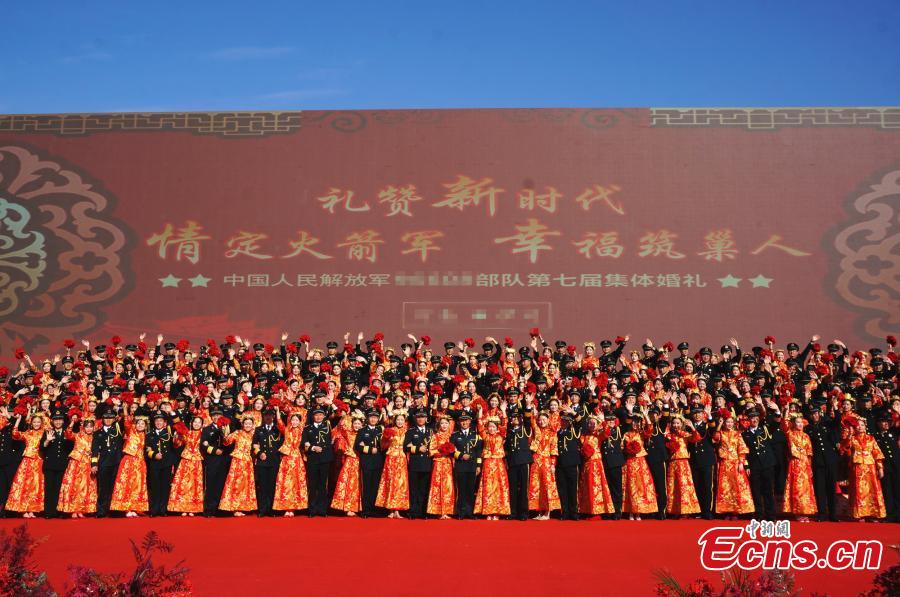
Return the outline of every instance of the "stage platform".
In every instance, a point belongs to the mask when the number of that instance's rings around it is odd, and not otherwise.
[[[134,569],[129,539],[139,540],[152,528],[175,548],[162,562],[186,561],[197,595],[272,594],[369,594],[433,596],[485,593],[525,595],[652,595],[657,582],[652,571],[667,567],[684,585],[701,576],[716,581],[719,574],[702,570],[698,539],[709,527],[738,526],[739,522],[687,520],[653,521],[464,521],[322,518],[165,518],[57,520],[30,520],[31,534],[44,539],[35,556],[58,592],[64,589],[69,564],[89,565],[106,572]],[[900,526],[886,523],[796,523],[791,525],[792,543],[810,538],[822,549],[835,540],[879,540],[884,544],[883,569],[900,561],[890,544],[900,543]],[[877,572],[869,570],[812,570],[796,572],[797,584],[807,594],[816,591],[834,596],[854,595],[869,588]],[[23,521],[4,518],[0,528],[9,529]]]

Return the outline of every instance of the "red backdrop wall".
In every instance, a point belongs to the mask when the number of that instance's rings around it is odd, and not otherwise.
[[[900,328],[900,246],[897,226],[900,191],[900,108],[778,109],[481,110],[0,116],[0,353],[6,360],[17,345],[42,353],[56,350],[62,338],[133,336],[142,331],[198,340],[239,333],[253,340],[274,341],[282,330],[312,335],[316,346],[349,332],[382,330],[398,343],[408,333],[429,334],[438,339],[508,334],[523,342],[531,326],[572,343],[624,334],[718,346],[730,336],[752,345],[771,332],[782,344],[817,332],[868,348]]]

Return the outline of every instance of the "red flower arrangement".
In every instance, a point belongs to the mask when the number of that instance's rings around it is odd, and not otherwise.
[[[582,455],[585,459],[589,459],[595,454],[595,450],[593,446],[587,443],[583,443],[581,446],[580,451]]]
[[[616,344],[622,344],[626,342],[625,338],[623,336],[619,335],[620,336],[616,336],[615,341]]]
[[[626,454],[630,456],[634,456],[640,452],[642,448],[642,446],[640,442],[636,440],[626,440],[624,443],[624,450]]]
[[[764,343],[768,345],[771,345],[775,344],[776,340],[774,336],[769,335],[765,337],[764,342]]]
[[[177,422],[174,427],[175,432],[183,436],[187,435],[189,431],[188,427],[182,422]]]
[[[539,328],[535,327],[531,328],[529,332],[531,337],[538,337],[540,336],[540,332]]]
[[[446,457],[450,456],[454,454],[456,450],[455,445],[450,442],[445,442],[439,446],[438,451],[442,456]]]
[[[429,346],[431,343],[431,337],[427,335],[422,335],[421,340],[425,346]]]
[[[219,427],[225,427],[230,426],[231,422],[230,418],[223,416],[219,416],[216,420],[216,425]]]
[[[307,334],[303,334],[299,337],[299,341],[303,343],[310,343],[311,341],[311,336]]]
[[[72,339],[65,339],[63,343],[64,347],[68,349],[70,349],[74,347],[76,342]]]
[[[464,340],[465,346],[470,348],[475,346],[475,342],[473,338],[469,337]]]

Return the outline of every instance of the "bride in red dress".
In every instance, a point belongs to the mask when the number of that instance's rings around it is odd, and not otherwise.
[[[408,480],[407,457],[404,451],[403,442],[407,426],[405,414],[397,413],[394,417],[394,425],[385,429],[382,438],[382,446],[385,453],[385,461],[376,499],[376,506],[385,508],[391,511],[388,518],[401,518],[400,511],[409,509],[409,485]]]
[[[629,512],[629,520],[641,520],[640,515],[647,513],[654,513],[658,511],[655,488],[646,459],[647,453],[644,446],[644,436],[643,427],[644,417],[636,412],[631,418],[632,428],[623,435],[623,443],[626,459],[624,474],[623,501],[622,512]]]
[[[147,486],[147,473],[144,453],[147,424],[147,417],[143,416],[134,417],[134,421],[126,415],[125,426],[126,433],[123,446],[123,455],[117,473],[110,505],[111,510],[123,511],[127,512],[126,517],[137,517],[139,512],[146,513],[149,509]]]
[[[437,430],[430,440],[429,451],[433,459],[433,464],[427,508],[427,514],[438,515],[442,520],[449,519],[454,512],[456,496],[453,475],[453,455],[456,447],[449,441],[452,432],[451,419],[447,414],[439,415]]]
[[[176,433],[174,443],[176,447],[183,447],[179,463],[172,482],[168,504],[168,510],[174,512],[181,512],[182,516],[192,516],[203,511],[204,497],[202,456],[199,447],[204,420],[202,415],[192,417],[190,430],[180,423],[175,426]]]
[[[487,515],[487,520],[499,520],[499,515],[510,515],[509,485],[505,458],[504,439],[506,430],[505,425],[501,427],[501,418],[493,416],[486,417],[486,424],[479,415],[478,430],[483,440],[481,475],[475,499],[474,513]]]
[[[555,473],[555,462],[558,454],[557,437],[556,431],[551,427],[549,414],[545,411],[532,417],[533,433],[530,447],[533,454],[533,463],[531,467],[528,490],[529,509],[539,512],[533,519],[538,520],[548,520],[550,512],[561,508]]]
[[[335,440],[335,450],[343,454],[340,472],[335,485],[335,489],[331,505],[333,509],[346,512],[347,517],[354,517],[362,508],[361,501],[360,468],[359,456],[354,449],[357,433],[363,426],[363,414],[357,410],[351,416],[351,422],[349,427],[343,424],[337,426],[337,434]]]
[[[804,432],[805,420],[801,415],[795,414],[786,433],[789,460],[787,474],[786,487],[783,512],[796,514],[798,522],[809,522],[808,516],[817,514],[817,505],[813,486],[811,461],[813,454],[810,436]]]
[[[23,432],[18,430],[22,418],[22,414],[17,414],[14,420],[12,434],[12,440],[24,442],[25,446],[21,461],[16,472],[5,507],[9,511],[22,512],[24,518],[34,518],[36,513],[42,512],[44,508],[44,479],[42,467],[43,460],[39,451],[40,442],[44,432],[44,418],[42,414],[36,413],[31,418],[31,428]],[[4,416],[0,421],[0,430],[7,425],[8,419]]]
[[[227,434],[227,427],[223,430],[226,434],[223,441],[225,445],[234,445],[231,455],[231,463],[219,505],[219,509],[232,512],[235,517],[245,516],[244,512],[257,510],[258,506],[256,498],[254,473],[251,452],[254,428],[254,418],[246,415],[242,420],[242,428]]]
[[[276,418],[279,430],[283,433],[284,441],[278,452],[282,455],[277,476],[273,505],[274,510],[284,511],[284,517],[294,517],[294,510],[302,510],[308,508],[308,494],[305,464],[300,449],[301,439],[303,430],[302,423],[302,416],[298,413],[290,415],[287,427],[282,423],[280,417]]]
[[[669,429],[665,436],[667,451],[669,455],[666,486],[668,499],[666,510],[667,514],[677,516],[700,513],[700,508],[693,480],[690,464],[690,455],[687,444],[695,439],[694,433],[685,430],[685,421],[679,413],[671,418]]]
[[[858,416],[855,431],[841,442],[841,452],[849,457],[851,508],[850,516],[857,520],[886,518],[886,507],[881,487],[880,480],[884,474],[883,464],[884,456],[875,438],[866,432],[866,419]]]
[[[95,422],[92,418],[84,419],[81,423],[81,430],[76,433],[71,431],[78,417],[73,417],[69,427],[65,433],[66,439],[74,443],[73,448],[69,455],[69,460],[63,478],[57,507],[60,512],[71,513],[72,518],[83,518],[85,514],[96,512],[97,496],[97,481],[91,472],[91,457],[93,433]]]
[[[603,422],[603,414],[595,416],[590,416],[587,421],[587,431],[581,435],[581,451],[583,459],[578,495],[578,507],[580,513],[590,516],[616,513],[609,489],[602,458],[601,446],[610,433],[609,427],[601,426]]]

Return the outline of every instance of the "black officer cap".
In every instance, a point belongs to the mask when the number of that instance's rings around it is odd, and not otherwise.
[[[701,355],[712,355],[712,351],[710,347],[703,346],[699,351]]]
[[[326,348],[329,349],[334,349],[338,348],[338,343],[335,341],[328,341],[326,344]]]
[[[688,350],[689,346],[688,342],[682,342],[677,345],[678,350]]]
[[[467,391],[464,391],[459,393],[459,397],[460,399],[467,398],[471,398],[471,394]]]
[[[51,415],[51,419],[58,420],[65,420],[66,416],[64,412],[60,410],[54,410]]]
[[[448,350],[454,348],[455,346],[456,345],[452,342],[445,342],[443,346],[444,346],[444,348]]]
[[[461,421],[464,420],[470,420],[473,418],[468,413],[464,412],[457,418]]]
[[[491,343],[484,343],[482,346],[482,350],[486,351],[491,349],[493,348],[493,344]]]
[[[221,397],[223,400],[228,399],[234,399],[234,396],[232,392],[228,391],[225,391],[221,393]]]
[[[720,349],[720,353],[724,353],[729,352],[729,354],[732,350],[731,347],[727,345],[723,345]]]
[[[507,396],[519,395],[520,393],[519,389],[516,387],[511,387],[507,392]]]
[[[375,417],[380,417],[380,412],[376,409],[371,409],[367,411],[366,416],[368,417],[377,416]]]
[[[307,365],[311,368],[312,367],[316,367],[321,366],[321,361],[316,359],[313,359],[308,361]]]
[[[70,363],[74,362],[74,358],[72,356],[68,355],[62,358],[62,360],[63,363]]]
[[[799,350],[799,346],[797,343],[791,342],[786,345],[787,350]]]
[[[414,413],[414,418],[426,418],[429,416],[426,410],[422,409],[420,409]]]
[[[104,352],[105,352],[106,348],[106,345],[102,344],[94,346],[94,350],[99,353]]]
[[[317,408],[312,409],[311,413],[312,415],[319,414],[325,414],[325,410],[324,409],[320,407],[315,407]]]
[[[567,346],[567,342],[563,340],[557,340],[554,345],[558,349],[566,348]]]
[[[600,342],[600,346],[603,348],[607,348],[612,346],[612,342],[607,339],[605,339]]]
[[[166,342],[162,347],[166,350],[174,350],[176,347],[175,343],[171,342]]]
[[[642,346],[642,350],[647,351],[653,350],[653,347],[649,344],[643,344]]]

